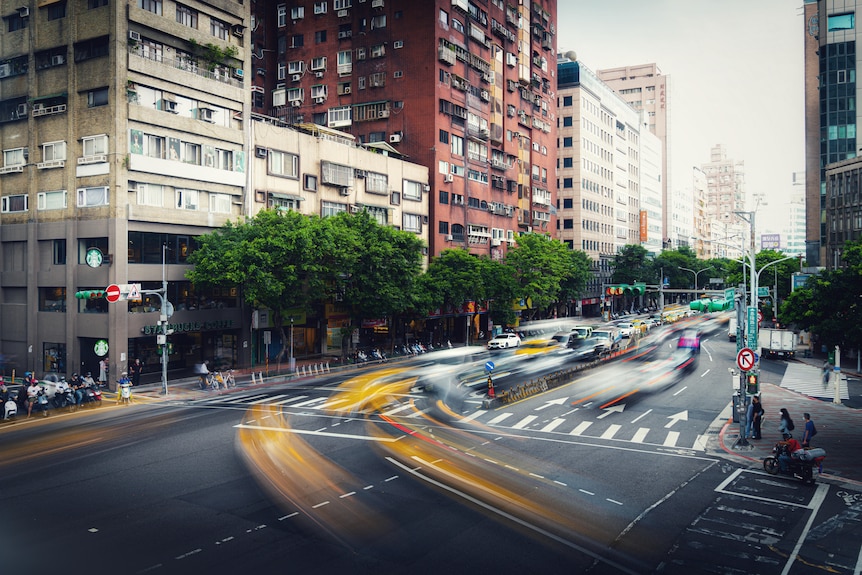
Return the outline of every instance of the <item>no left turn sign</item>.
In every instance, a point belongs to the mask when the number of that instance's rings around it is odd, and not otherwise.
[[[749,348],[743,348],[738,352],[737,359],[737,364],[741,371],[750,371],[754,366],[756,360],[754,351]]]

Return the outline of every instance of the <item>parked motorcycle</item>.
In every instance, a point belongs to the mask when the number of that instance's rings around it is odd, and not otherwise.
[[[74,393],[69,387],[66,388],[58,388],[51,401],[54,407],[58,409],[65,407],[70,407],[70,409],[75,410],[76,404]]]
[[[101,391],[98,387],[89,385],[82,388],[83,393],[82,404],[88,404],[101,405],[102,395]]]
[[[798,478],[807,484],[814,484],[814,469],[817,468],[818,473],[822,473],[822,463],[826,455],[825,449],[819,448],[812,448],[791,452],[787,441],[779,441],[773,448],[773,455],[766,457],[763,462],[764,470],[771,475],[785,475]],[[791,459],[786,464],[786,468],[782,470],[780,458],[783,454]]]
[[[10,392],[8,397],[4,403],[4,420],[14,419],[16,417],[18,410],[18,406],[16,402],[17,397],[17,393],[13,392]]]
[[[32,411],[42,411],[43,416],[47,417],[50,407],[50,403],[48,399],[47,394],[44,388],[41,388],[39,392],[37,393],[36,400],[33,406]]]

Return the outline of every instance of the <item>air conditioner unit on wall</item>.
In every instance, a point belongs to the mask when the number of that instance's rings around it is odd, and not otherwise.
[[[352,190],[349,188],[342,188],[340,191],[340,195],[343,196],[348,196],[351,194]]]
[[[266,158],[267,156],[267,149],[262,147],[256,147],[255,153],[256,157],[261,158]]]
[[[23,6],[17,9],[18,14],[20,18],[24,18],[28,17],[30,13],[29,11],[29,7]]]
[[[291,106],[294,107],[298,107],[301,105],[301,101],[299,100],[292,100],[291,102]]]
[[[397,133],[393,134],[391,134],[389,139],[390,143],[400,143],[402,139],[402,135]]]
[[[449,242],[453,241],[453,239],[454,239],[452,234],[449,234],[445,236],[445,240]]]
[[[296,82],[301,80],[301,75],[299,74],[295,74],[291,76],[292,81]]]
[[[135,41],[140,41],[141,39],[140,33],[136,31],[130,29],[129,34],[129,39]]]
[[[448,183],[449,183],[453,182],[453,178],[454,179],[452,174],[445,174],[444,177],[444,181]]]

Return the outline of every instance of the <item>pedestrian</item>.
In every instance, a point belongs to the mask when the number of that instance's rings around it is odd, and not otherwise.
[[[38,398],[38,395],[41,390],[41,388],[38,384],[37,380],[34,378],[30,380],[29,385],[26,390],[27,402],[27,407],[28,417],[32,416],[31,415],[33,406],[36,402]]]
[[[129,373],[131,380],[132,386],[138,386],[140,383],[140,377],[143,370],[143,365],[140,359],[136,358],[129,367]]]
[[[99,387],[106,387],[108,378],[109,363],[109,359],[106,355],[99,363]]]
[[[802,440],[802,446],[806,448],[810,446],[810,442],[813,437],[817,434],[817,431],[813,421],[811,419],[810,414],[806,412],[803,415],[805,422],[804,430]]]
[[[779,431],[782,435],[783,440],[788,440],[792,438],[791,432],[795,429],[794,423],[786,408],[780,408],[780,416]]]
[[[752,426],[752,439],[759,440],[761,439],[761,426],[764,415],[764,409],[760,400],[759,396],[753,396],[751,405],[752,407],[752,412],[753,420],[751,424]]]
[[[827,358],[824,362],[822,369],[822,382],[825,387],[828,384],[831,370],[831,366]]]

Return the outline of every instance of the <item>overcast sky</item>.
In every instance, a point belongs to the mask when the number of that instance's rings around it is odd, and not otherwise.
[[[759,208],[757,222],[777,226],[787,217],[782,199],[790,192],[792,172],[804,170],[803,34],[802,0],[585,0],[558,0],[558,51],[575,51],[579,61],[592,70],[655,62],[672,83],[670,92],[672,184],[675,189],[690,185],[691,167],[708,162],[712,146],[722,143],[731,159],[744,162],[747,198],[756,193],[766,193],[769,209]]]

